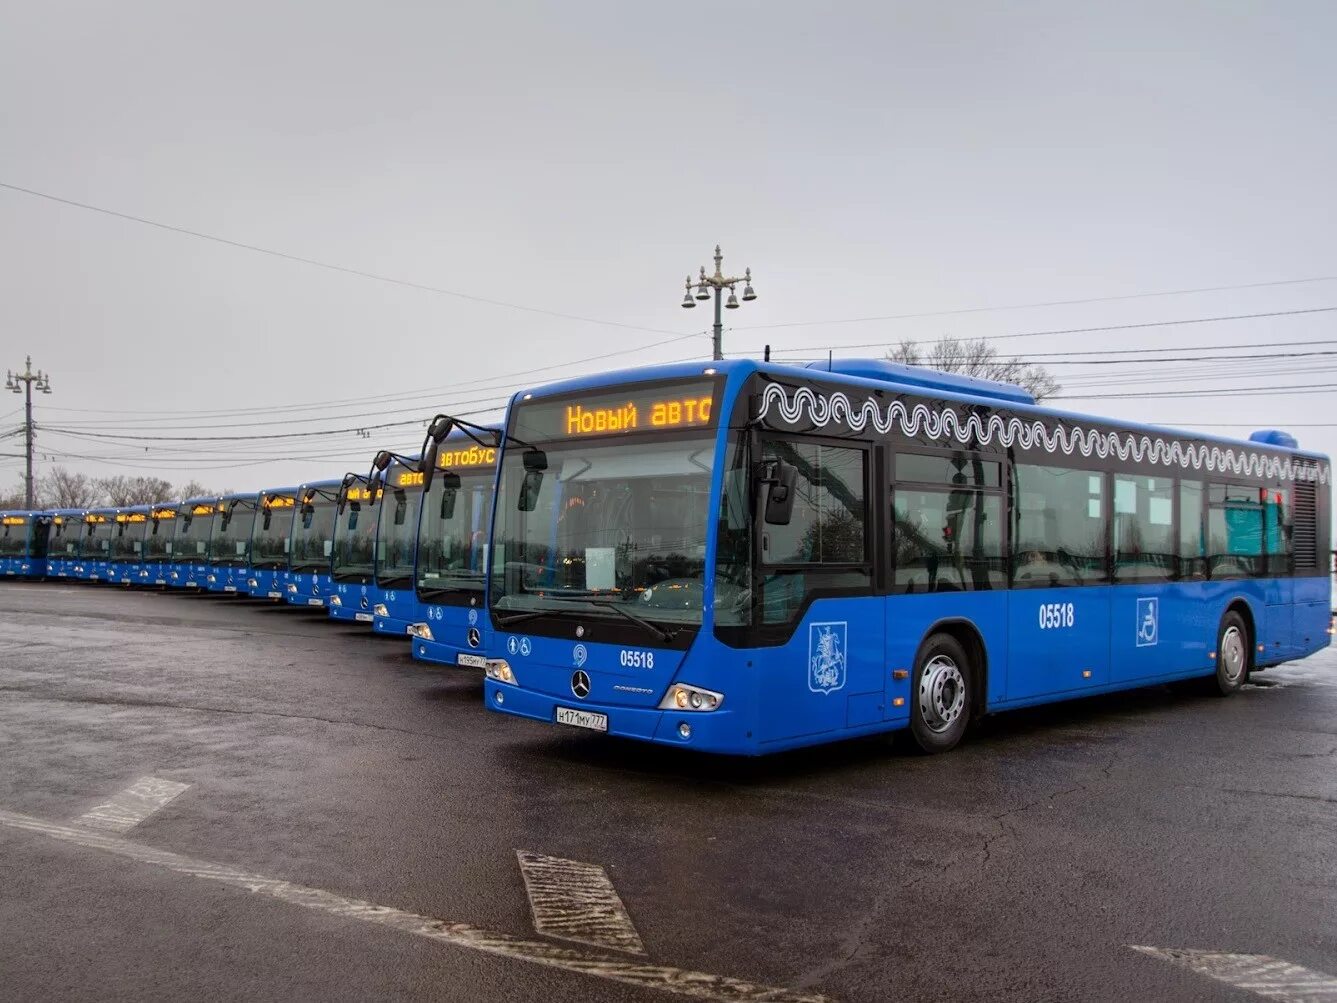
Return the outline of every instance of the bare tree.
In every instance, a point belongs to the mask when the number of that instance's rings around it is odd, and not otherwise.
[[[190,498],[210,496],[215,493],[209,491],[204,485],[197,481],[192,479],[180,488],[178,492],[179,497],[183,499]]]
[[[53,508],[88,508],[100,503],[103,496],[99,485],[85,474],[68,471],[62,467],[57,466],[51,468],[40,484],[42,504]]]
[[[985,339],[964,340],[944,336],[927,348],[912,340],[904,340],[888,352],[887,357],[892,361],[985,379],[1018,384],[1030,392],[1038,402],[1057,394],[1063,388],[1043,366],[1025,363],[1019,359],[1000,357],[996,349]]]
[[[5,510],[22,509],[26,507],[26,501],[24,488],[21,483],[12,490],[0,493],[0,510]]]
[[[158,478],[143,476],[126,477],[118,475],[99,479],[94,483],[112,506],[144,505],[168,499],[172,496],[172,485],[168,481]]]

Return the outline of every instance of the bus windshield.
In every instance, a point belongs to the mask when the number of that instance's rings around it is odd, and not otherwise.
[[[122,521],[116,522],[111,547],[111,559],[120,562],[138,561],[141,557],[145,534],[147,516],[140,512],[122,517]]]
[[[144,556],[145,561],[163,561],[171,559],[174,541],[176,516],[177,512],[173,509],[161,509],[152,514],[145,529]]]
[[[419,597],[428,601],[439,600],[451,593],[482,595],[485,577],[486,541],[495,470],[493,465],[460,476],[457,485],[451,470],[438,470],[423,503],[418,537],[417,560],[417,589]]]
[[[27,518],[22,518],[21,522],[17,521],[20,517],[5,517],[4,523],[0,527],[0,557],[21,557],[26,556],[28,543],[29,527]]]
[[[80,556],[83,527],[82,519],[76,516],[58,516],[53,520],[48,555],[62,559],[72,559]]]
[[[355,579],[366,580],[372,575],[377,522],[377,508],[370,499],[351,498],[345,502],[344,510],[337,515],[334,534],[333,576],[337,580],[345,581]],[[363,488],[361,494],[368,494]]]
[[[319,571],[329,569],[333,548],[333,540],[336,505],[333,495],[333,489],[326,491],[318,489],[309,502],[304,503],[299,500],[293,525],[290,569],[296,571]]]
[[[256,505],[253,497],[224,499],[221,505],[221,512],[216,516],[208,551],[210,563],[234,566],[243,566],[247,563],[252,533],[255,522]]]
[[[208,502],[182,507],[176,521],[177,525],[172,556],[172,560],[177,562],[204,561],[207,556],[208,543],[214,519],[214,506]]]
[[[401,477],[399,473],[414,474],[395,465],[388,470],[387,485],[401,483],[406,486],[387,486],[380,494],[378,520],[376,583],[383,588],[402,588],[411,586],[413,582],[419,506],[422,494],[420,475]]]
[[[650,442],[619,438],[602,443],[584,441],[543,444],[530,451],[512,444],[504,455],[497,505],[491,581],[491,603],[503,625],[507,611],[570,612],[586,618],[600,606],[618,608],[641,619],[686,624],[701,623],[711,475],[715,449],[713,434],[698,432]]]
[[[85,528],[81,554],[84,558],[95,559],[107,559],[110,552],[112,539],[118,528],[114,514],[101,513],[90,516]]]
[[[251,551],[251,565],[256,568],[271,569],[287,566],[296,501],[294,496],[287,494],[264,495],[256,514]]]

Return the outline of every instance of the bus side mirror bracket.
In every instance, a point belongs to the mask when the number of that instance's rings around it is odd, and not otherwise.
[[[524,475],[517,500],[518,511],[531,512],[535,510],[548,465],[546,453],[537,449],[528,449],[523,454]]]
[[[764,522],[769,525],[788,525],[791,521],[795,499],[795,488],[797,477],[797,467],[779,460],[764,462],[758,477],[758,486],[768,486],[764,511]]]
[[[442,471],[442,489],[439,514],[442,521],[453,519],[455,511],[457,498],[461,483],[460,475],[453,471]]]

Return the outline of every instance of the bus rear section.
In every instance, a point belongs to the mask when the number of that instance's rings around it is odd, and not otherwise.
[[[421,608],[420,619],[408,626],[414,659],[437,664],[480,670],[486,663],[492,629],[484,612],[488,527],[490,522],[497,461],[497,429],[487,428],[473,431],[473,438],[462,432],[447,436],[436,449],[431,481],[423,495],[416,548],[415,594]]]
[[[178,512],[171,562],[169,562],[168,583],[170,587],[194,591],[203,590],[208,572],[208,556],[210,539],[220,501],[219,497],[199,497],[185,500]]]
[[[270,489],[260,492],[250,549],[250,569],[246,583],[248,595],[277,602],[285,601],[290,574],[288,567],[292,533],[299,489],[295,487]]]
[[[721,362],[692,381],[679,366],[564,384],[512,400],[494,514],[488,613],[496,630],[484,688],[489,708],[538,720],[715,752],[755,754],[905,728],[926,752],[944,751],[958,744],[972,719],[996,711],[1181,679],[1223,696],[1236,693],[1251,674],[1329,645],[1330,463],[1282,433],[1260,432],[1245,443],[1054,412],[1027,402],[1022,390],[870,362],[836,360],[830,372],[740,361]]]
[[[119,585],[128,586],[140,583],[147,529],[151,510],[151,506],[131,506],[117,510],[111,539],[106,581]]]
[[[377,511],[376,496],[367,486],[367,476],[350,473],[345,476],[337,501],[333,542],[332,577],[333,589],[327,606],[331,620],[371,625],[374,618],[373,608],[381,599],[381,591],[375,582],[374,569]]]
[[[67,579],[73,577],[73,571],[80,558],[84,528],[85,511],[74,509],[57,509],[52,512],[48,548],[48,576],[57,579]]]
[[[288,604],[306,608],[325,608],[332,591],[332,563],[334,526],[341,480],[331,480],[305,484],[299,489],[292,528],[292,539],[288,565],[285,599]]]
[[[176,524],[181,506],[176,503],[160,502],[150,507],[146,524],[142,559],[137,572],[137,584],[151,588],[168,586],[176,529]]]
[[[208,592],[235,595],[248,593],[247,583],[251,573],[250,563],[251,541],[255,523],[259,497],[256,492],[226,495],[220,500],[208,548],[208,565],[204,587]]]
[[[0,577],[14,579],[40,579],[46,576],[48,536],[51,518],[48,514],[39,511],[25,510],[0,513]]]
[[[422,621],[424,613],[414,587],[417,551],[417,535],[424,480],[419,457],[390,455],[394,457],[381,474],[378,492],[375,579],[380,594],[373,606],[373,631],[389,636],[406,637],[410,625]]]

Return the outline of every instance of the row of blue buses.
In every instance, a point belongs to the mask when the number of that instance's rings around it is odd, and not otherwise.
[[[152,507],[143,525],[176,520],[167,552],[144,545],[141,581],[277,598],[409,639],[416,659],[481,670],[489,709],[542,722],[711,752],[754,755],[880,732],[904,732],[925,752],[950,750],[982,714],[1152,684],[1189,681],[1219,695],[1234,694],[1253,672],[1316,652],[1331,643],[1330,462],[1279,430],[1256,432],[1247,442],[1122,423],[1040,406],[1020,387],[866,360],[833,360],[804,367],[735,360],[631,370],[567,381],[515,394],[500,429],[437,416],[417,457],[380,452],[368,473],[252,495]],[[53,578],[69,574],[125,582],[104,538],[121,513],[12,513],[14,538],[44,539],[15,558]]]

